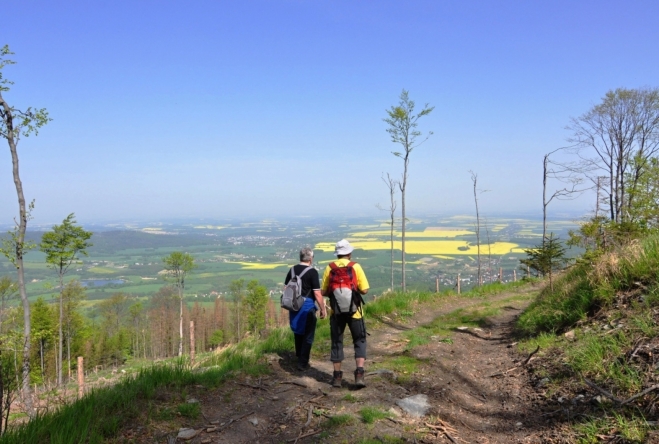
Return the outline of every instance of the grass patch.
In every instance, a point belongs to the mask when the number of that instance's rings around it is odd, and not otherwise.
[[[323,424],[324,428],[334,428],[349,425],[353,423],[355,419],[352,415],[348,414],[339,414],[341,415],[336,415],[329,418]]]
[[[199,403],[185,403],[177,405],[177,411],[184,417],[188,418],[195,419],[199,417],[201,412],[201,408]]]
[[[424,362],[411,356],[402,355],[400,356],[388,357],[382,361],[372,364],[371,368],[374,370],[377,369],[388,369],[400,374],[409,374],[418,372],[419,365]]]
[[[576,442],[580,444],[593,444],[602,442],[601,436],[614,436],[622,439],[621,442],[632,443],[641,443],[645,441],[649,427],[646,421],[641,418],[627,418],[619,414],[614,413],[603,418],[588,418],[585,422],[574,425],[574,429],[578,436]]]
[[[217,387],[238,372],[257,375],[267,372],[268,368],[263,359],[264,354],[288,351],[294,348],[293,336],[288,328],[274,329],[269,337],[263,340],[248,338],[218,354],[213,354],[203,360],[200,355],[200,366],[204,371],[191,371],[184,358],[168,363],[156,365],[142,369],[134,375],[125,378],[112,386],[92,390],[82,398],[57,410],[39,415],[30,421],[9,430],[0,439],[0,444],[22,444],[30,442],[69,443],[77,442],[100,443],[115,436],[124,426],[142,415],[160,387],[172,387],[183,393],[186,386],[201,385],[208,387]],[[177,409],[182,416],[193,418],[200,413],[200,404],[180,404]],[[163,409],[153,416],[168,421],[174,414],[171,410]]]
[[[342,397],[342,400],[353,403],[358,401],[358,398],[353,395],[354,394],[348,393]]]
[[[359,411],[360,416],[363,422],[367,424],[372,424],[378,420],[387,418],[392,416],[392,414],[388,412],[382,410],[375,407],[365,407]]]

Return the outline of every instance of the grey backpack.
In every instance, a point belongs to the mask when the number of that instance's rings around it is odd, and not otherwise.
[[[281,296],[281,307],[287,310],[296,312],[300,310],[304,302],[304,298],[302,295],[302,284],[301,279],[305,273],[314,267],[308,266],[297,277],[295,274],[294,267],[290,269],[291,277]]]

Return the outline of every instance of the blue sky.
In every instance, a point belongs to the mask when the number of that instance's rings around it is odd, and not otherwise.
[[[375,203],[387,204],[388,194],[381,173],[401,174],[402,162],[390,153],[398,148],[390,141],[383,118],[405,87],[420,108],[427,101],[436,109],[421,121],[419,130],[435,134],[412,154],[407,198],[408,214],[473,212],[473,199],[469,169],[478,173],[483,213],[541,213],[541,162],[544,154],[566,144],[568,120],[589,110],[610,88],[658,87],[659,61],[657,54],[659,5],[656,1],[141,1],[25,1],[4,4],[0,45],[9,44],[18,63],[5,69],[5,76],[16,82],[4,99],[18,107],[47,107],[53,120],[38,136],[20,141],[21,172],[27,199],[36,199],[35,223],[56,223],[73,211],[82,223],[109,220],[153,220],[173,218],[278,217],[283,215],[378,214]],[[17,211],[8,147],[0,148],[0,224],[9,224]],[[578,201],[553,206],[552,211],[589,212],[595,200],[586,195]]]

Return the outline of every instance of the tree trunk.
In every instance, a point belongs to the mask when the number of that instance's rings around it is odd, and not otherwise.
[[[23,308],[24,324],[24,336],[22,372],[22,393],[27,413],[30,417],[34,416],[30,384],[29,386],[31,333],[30,304],[27,295],[24,276],[23,256],[24,241],[28,218],[28,213],[26,207],[22,184],[19,173],[19,162],[16,144],[16,136],[13,124],[13,115],[9,106],[0,93],[0,104],[3,108],[5,115],[5,120],[7,131],[7,137],[12,159],[12,164],[13,178],[16,190],[19,207],[19,226],[16,234],[15,255],[15,264],[17,271],[18,286]]]
[[[60,284],[59,312],[58,344],[58,350],[59,358],[56,371],[57,373],[57,385],[59,388],[62,384],[62,375],[63,343],[63,333],[62,329],[63,319],[63,276],[61,272],[59,278]]]
[[[402,217],[401,234],[401,259],[402,281],[402,291],[406,292],[406,263],[405,256],[406,222],[406,212],[405,199],[406,189],[407,173],[409,161],[409,151],[406,151],[406,155],[404,161],[404,165],[403,182],[400,186],[401,194],[401,213]],[[406,138],[406,147],[408,147],[409,143]]]
[[[178,355],[179,357],[183,355],[183,296],[182,289],[179,285],[180,312],[179,319],[179,342]]]
[[[482,274],[481,269],[480,246],[480,222],[478,205],[477,194],[477,176],[472,172],[473,189],[476,211],[476,219],[477,217],[476,226],[477,248],[477,255],[478,277],[478,284],[480,287],[482,283],[481,280]]]

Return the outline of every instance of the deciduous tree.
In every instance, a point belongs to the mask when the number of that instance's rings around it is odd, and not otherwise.
[[[52,230],[43,234],[39,249],[46,254],[46,262],[58,273],[60,294],[59,303],[59,321],[58,344],[59,359],[57,369],[57,384],[62,385],[63,340],[64,296],[64,276],[68,271],[71,265],[79,260],[79,255],[87,255],[86,249],[92,245],[89,241],[93,233],[85,230],[81,227],[76,225],[75,215],[71,212],[63,221],[61,225],[55,225]]]
[[[24,337],[22,375],[22,384],[23,398],[28,415],[32,416],[34,412],[32,405],[29,380],[30,370],[30,305],[25,286],[23,259],[26,249],[25,234],[32,204],[28,207],[24,196],[22,183],[19,172],[19,160],[17,148],[20,138],[38,134],[38,130],[51,120],[45,108],[35,109],[29,107],[23,111],[12,106],[3,98],[3,93],[9,91],[12,82],[4,77],[3,70],[6,66],[16,63],[6,57],[13,54],[6,45],[0,49],[0,137],[4,138],[8,143],[12,160],[12,171],[19,207],[19,216],[15,228],[10,234],[10,239],[3,247],[2,251],[11,261],[17,270],[19,292],[23,306],[24,320]]]
[[[415,102],[409,99],[408,91],[403,89],[400,96],[399,104],[386,110],[388,117],[383,119],[389,126],[386,131],[390,134],[392,142],[401,145],[403,151],[395,151],[391,153],[403,160],[403,169],[402,180],[397,183],[401,192],[401,216],[402,222],[401,226],[402,272],[402,290],[406,291],[405,252],[406,218],[406,195],[409,163],[411,152],[428,139],[432,132],[429,132],[425,139],[418,141],[422,134],[417,128],[419,119],[431,113],[434,108],[426,104],[418,114],[414,114]]]
[[[183,293],[185,286],[185,280],[187,276],[195,267],[194,259],[190,254],[176,251],[162,259],[168,272],[167,276],[174,281],[175,285],[178,290],[180,303],[179,322],[179,341],[178,356],[182,356],[183,352]]]
[[[634,203],[637,189],[651,159],[659,150],[659,88],[626,89],[618,88],[607,93],[599,104],[578,118],[573,118],[567,128],[573,133],[568,140],[576,147],[578,153],[598,176],[604,174],[608,180],[607,188],[610,219],[619,224],[630,220],[630,211]]]

